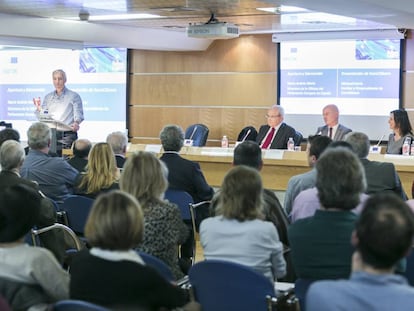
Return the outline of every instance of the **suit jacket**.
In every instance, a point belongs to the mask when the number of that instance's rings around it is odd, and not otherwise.
[[[88,164],[88,160],[87,159],[76,156],[73,157],[68,160],[68,162],[69,164],[80,172],[84,172],[85,170],[86,165]]]
[[[287,144],[288,140],[290,137],[295,138],[296,133],[295,129],[288,125],[284,123],[282,123],[279,128],[269,148],[270,149],[287,149]],[[267,125],[262,125],[259,130],[259,132],[256,139],[256,142],[260,145],[265,137],[270,127]]]
[[[347,134],[353,131],[352,130],[340,124],[339,124],[334,137],[333,138],[334,141],[339,141],[344,140],[346,134]],[[329,136],[328,130],[329,132],[329,127],[326,125],[320,127],[319,128],[318,126],[316,134],[318,134],[324,136]]]
[[[121,169],[123,168],[124,164],[125,164],[126,158],[120,155],[115,155],[116,163],[117,167]]]
[[[361,162],[364,167],[367,183],[367,188],[366,193],[371,194],[379,192],[393,192],[399,196],[404,200],[407,200],[407,197],[402,187],[400,179],[396,171],[393,163],[373,161],[366,159],[361,159]]]
[[[211,200],[214,193],[213,189],[207,183],[198,163],[190,161],[181,157],[178,153],[164,153],[160,158],[167,166],[169,171],[168,176],[169,187],[174,189],[186,191],[191,195],[195,203],[207,200]]]
[[[63,232],[59,231],[50,231],[40,235],[40,239],[44,246],[50,250],[55,256],[59,262],[62,262],[64,257],[65,252],[64,239]],[[53,203],[50,199],[46,198],[42,198],[40,210],[40,214],[36,226],[39,228],[45,227],[54,224],[56,221],[56,214],[55,207]],[[36,183],[30,180],[25,179],[20,177],[16,174],[10,171],[4,170],[0,172],[0,189],[4,189],[6,187],[13,186],[19,184],[23,184],[33,188],[33,189],[37,191],[38,187]]]

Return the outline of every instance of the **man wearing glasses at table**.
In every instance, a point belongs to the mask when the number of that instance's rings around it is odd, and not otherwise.
[[[259,130],[256,141],[262,149],[287,149],[287,143],[290,137],[295,138],[296,132],[294,128],[288,125],[283,122],[284,118],[284,108],[278,105],[273,105],[268,111],[266,115],[267,125],[262,125]]]

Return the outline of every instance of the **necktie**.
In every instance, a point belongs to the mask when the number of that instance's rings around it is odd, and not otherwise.
[[[272,127],[265,140],[261,147],[263,149],[267,149],[270,145],[275,132],[275,129]]]
[[[332,138],[332,133],[333,129],[331,126],[329,129],[329,138],[333,139]]]

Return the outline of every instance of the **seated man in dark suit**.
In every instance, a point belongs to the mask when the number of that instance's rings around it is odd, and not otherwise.
[[[404,200],[407,200],[407,196],[404,191],[398,174],[393,163],[373,161],[368,160],[367,157],[369,153],[370,143],[368,136],[366,134],[358,132],[352,132],[345,140],[350,144],[353,150],[359,158],[365,170],[367,185],[366,194],[372,194],[380,192],[393,192],[399,196]]]
[[[414,288],[409,285],[404,277],[395,273],[395,268],[398,262],[410,252],[414,235],[414,217],[412,212],[402,200],[393,194],[376,194],[368,200],[357,222],[352,237],[352,243],[356,248],[352,258],[352,273],[349,280],[323,281],[314,283],[309,289],[306,306],[306,311],[366,310],[411,310],[414,304]]]
[[[333,141],[344,140],[346,134],[347,134],[353,131],[339,123],[339,108],[335,105],[331,104],[324,107],[323,110],[323,116],[325,124],[324,126],[318,127],[316,134],[317,135],[327,136],[333,140]]]
[[[117,132],[110,133],[107,137],[106,141],[112,148],[115,155],[117,167],[121,169],[122,169],[126,160],[126,154],[128,142],[128,138],[127,137],[124,133],[120,131],[115,131]]]
[[[0,161],[2,169],[0,173],[0,189],[18,184],[24,184],[38,191],[40,197],[42,196],[35,182],[21,178],[19,172],[25,158],[25,151],[19,142],[12,140],[7,140],[0,146]],[[63,235],[54,231],[43,233],[40,237],[45,247],[51,250],[59,261],[62,263],[65,251],[63,243]],[[43,197],[41,200],[40,214],[36,225],[40,228],[54,224],[56,221],[56,212],[53,203],[47,198]]]
[[[266,115],[267,125],[262,125],[259,130],[256,141],[262,149],[287,149],[287,143],[289,139],[295,137],[296,133],[295,129],[291,127],[283,122],[284,118],[284,108],[278,105],[273,105],[268,111]]]
[[[80,172],[86,171],[85,170],[85,168],[88,163],[88,156],[90,151],[92,147],[92,143],[89,140],[85,139],[78,139],[74,142],[73,147],[73,157],[68,160],[68,163]]]

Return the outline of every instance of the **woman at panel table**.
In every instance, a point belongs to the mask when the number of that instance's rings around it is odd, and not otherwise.
[[[257,170],[244,166],[237,166],[230,170],[225,177],[221,187],[221,192],[215,217],[211,217],[203,220],[200,226],[200,239],[204,252],[204,258],[209,259],[227,260],[248,266],[263,274],[272,282],[286,274],[286,265],[283,255],[283,246],[279,239],[278,233],[273,223],[261,220],[264,218],[261,213],[262,195],[263,190],[261,178]]]
[[[75,185],[75,194],[81,195],[95,199],[99,194],[110,191],[110,190],[119,189],[119,185],[118,181],[119,177],[119,170],[116,165],[115,156],[110,145],[107,143],[97,143],[92,148],[88,158],[88,163],[86,167],[86,172],[83,172],[78,175]]]
[[[412,127],[409,120],[408,115],[406,111],[401,109],[397,109],[399,110],[394,110],[390,112],[390,117],[388,122],[391,130],[394,132],[389,135],[387,150],[387,154],[402,154],[402,147],[405,140],[408,137],[411,143],[413,139]]]

